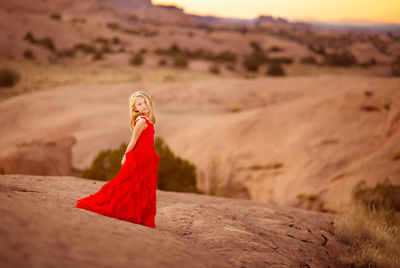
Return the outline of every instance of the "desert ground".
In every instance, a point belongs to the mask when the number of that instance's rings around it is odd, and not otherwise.
[[[50,266],[55,267],[133,267],[176,267],[180,266],[201,267],[341,267],[336,258],[344,253],[344,246],[327,231],[334,216],[329,214],[279,206],[250,201],[193,194],[158,191],[157,195],[158,201],[156,222],[157,230],[108,217],[73,207],[77,198],[98,190],[105,183],[85,179],[63,176],[0,175],[1,238],[0,255],[0,263],[2,267]]]

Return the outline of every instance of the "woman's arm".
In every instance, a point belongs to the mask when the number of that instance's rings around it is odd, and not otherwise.
[[[132,149],[133,149],[137,142],[143,130],[147,127],[146,120],[142,118],[140,119],[139,119],[135,126],[129,143],[126,149],[125,153],[126,153]]]
[[[125,165],[124,164],[126,160],[126,156],[125,154],[133,148],[135,148],[134,147],[142,132],[147,126],[146,121],[143,119],[139,119],[139,120],[136,124],[133,130],[133,133],[130,141],[125,152],[121,161],[121,165]]]

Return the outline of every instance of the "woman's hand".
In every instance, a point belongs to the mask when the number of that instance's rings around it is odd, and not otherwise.
[[[121,161],[121,166],[123,166],[126,160],[126,158],[125,153]]]

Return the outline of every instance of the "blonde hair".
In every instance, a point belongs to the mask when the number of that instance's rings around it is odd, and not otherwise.
[[[134,123],[136,119],[141,114],[136,110],[135,103],[137,97],[143,97],[146,103],[149,108],[149,114],[148,119],[154,124],[155,124],[155,120],[154,109],[151,97],[150,96],[147,92],[143,91],[137,91],[132,94],[131,95],[129,99],[130,120],[130,126],[133,131],[134,125]]]

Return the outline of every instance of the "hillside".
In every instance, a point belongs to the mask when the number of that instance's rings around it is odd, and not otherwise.
[[[188,82],[148,83],[133,83],[113,85],[95,85],[65,86],[18,96],[0,103],[0,157],[4,173],[24,173],[31,168],[40,166],[30,155],[43,155],[43,163],[58,163],[69,173],[32,173],[39,175],[79,175],[73,170],[87,168],[100,150],[119,147],[122,142],[128,142],[131,135],[127,108],[128,98],[133,89],[146,89],[154,97],[157,119],[155,127],[157,135],[161,136],[176,154],[189,160],[197,166],[198,186],[209,194],[216,186],[217,194],[285,205],[291,205],[318,210],[336,212],[344,211],[352,204],[351,193],[353,186],[363,179],[369,185],[374,185],[387,177],[394,183],[400,183],[398,161],[392,156],[400,151],[400,106],[396,100],[400,98],[398,79],[340,75],[325,75],[308,77],[243,79],[212,79]]]

